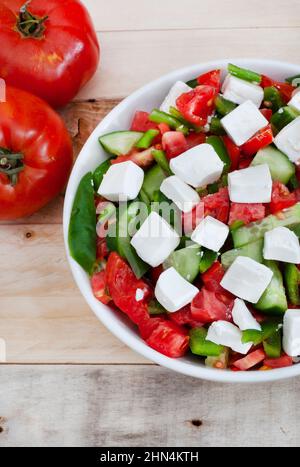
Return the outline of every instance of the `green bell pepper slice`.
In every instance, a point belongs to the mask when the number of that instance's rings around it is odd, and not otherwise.
[[[190,332],[190,349],[193,354],[205,357],[219,357],[224,349],[224,347],[216,344],[210,341],[206,340],[207,334],[207,330],[204,328],[193,328]]]

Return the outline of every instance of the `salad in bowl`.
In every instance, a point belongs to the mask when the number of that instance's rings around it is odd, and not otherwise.
[[[236,374],[247,372],[261,374],[284,368],[292,368],[300,359],[300,245],[300,176],[297,164],[300,158],[300,76],[287,76],[283,79],[229,63],[227,67],[212,67],[188,80],[175,78],[161,100],[151,109],[150,98],[144,108],[134,108],[134,100],[127,110],[128,126],[95,133],[86,145],[97,143],[107,158],[97,166],[97,158],[90,166],[93,170],[84,169],[85,160],[80,157],[77,166],[77,185],[69,196],[65,234],[76,280],[85,271],[85,290],[89,289],[89,303],[94,307],[97,301],[100,306],[98,316],[106,314],[104,321],[118,336],[129,323],[129,332],[136,336],[136,349],[156,361],[172,368],[171,359],[183,362],[194,371],[178,370],[196,376],[197,366],[213,371],[230,370]],[[109,119],[118,121],[113,111]],[[128,321],[116,318],[121,313]],[[151,350],[151,355],[144,350],[147,345]]]

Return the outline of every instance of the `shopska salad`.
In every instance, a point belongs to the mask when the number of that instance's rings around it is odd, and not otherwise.
[[[283,84],[263,75],[229,64],[226,80],[221,83],[221,70],[213,70],[187,83],[178,81],[172,87],[161,106],[150,113],[140,110],[136,111],[129,131],[119,131],[101,136],[99,142],[110,157],[93,172],[86,174],[81,181],[74,201],[69,230],[69,243],[71,255],[91,277],[91,285],[96,299],[123,312],[138,328],[141,336],[150,347],[167,356],[177,358],[190,352],[210,367],[235,371],[266,370],[290,366],[299,361],[300,349],[300,246],[300,197],[298,163],[300,159],[300,94],[297,89],[298,77],[289,78]]]

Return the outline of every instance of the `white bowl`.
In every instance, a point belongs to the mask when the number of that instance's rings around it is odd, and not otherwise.
[[[76,262],[69,256],[68,241],[68,229],[71,210],[75,194],[80,180],[87,172],[95,169],[107,156],[101,148],[98,142],[98,137],[106,133],[117,130],[123,130],[129,128],[131,120],[135,111],[140,110],[150,111],[155,107],[159,106],[170,88],[178,80],[186,81],[212,69],[219,68],[225,70],[229,62],[266,74],[275,79],[282,80],[287,77],[295,75],[300,73],[300,66],[278,61],[249,59],[229,59],[227,60],[219,60],[192,66],[177,70],[154,81],[138,90],[124,100],[105,117],[91,135],[84,146],[76,162],[71,175],[66,192],[63,217],[64,227],[64,236],[68,259],[75,280],[83,296],[96,315],[111,332],[132,349],[155,363],[183,374],[207,380],[222,382],[245,382],[249,383],[271,381],[292,377],[300,374],[300,365],[269,371],[235,372],[208,368],[203,365],[200,360],[192,356],[188,356],[180,359],[171,359],[150,348],[139,336],[136,330],[129,322],[125,316],[112,310],[95,299],[93,295],[88,276]]]

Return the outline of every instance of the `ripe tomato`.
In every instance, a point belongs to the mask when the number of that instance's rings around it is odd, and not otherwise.
[[[272,109],[264,108],[262,109],[260,109],[261,114],[270,122],[271,118],[273,114],[273,113]]]
[[[211,86],[216,89],[217,92],[219,92],[221,88],[221,70],[217,69],[218,70],[213,70],[199,76],[197,79],[199,85],[207,85]]]
[[[72,146],[70,138],[60,117],[44,102],[38,98],[24,91],[13,88],[7,87],[6,102],[0,104],[0,220],[10,220],[30,215],[45,205],[53,198],[60,193],[67,181],[72,165]],[[10,175],[12,170],[18,171],[18,175]],[[13,157],[20,157],[15,161]]]
[[[281,357],[273,359],[265,359],[264,361],[264,365],[267,367],[274,369],[292,366],[293,364],[293,359],[287,355],[282,355]]]
[[[252,222],[263,219],[266,213],[266,209],[264,205],[260,203],[255,203],[251,204],[245,203],[231,203],[228,225],[232,225],[236,221],[242,221],[246,225]]]
[[[29,3],[22,0],[0,0],[0,44],[0,77],[4,79],[6,83],[26,90],[35,94],[49,102],[52,106],[57,107],[63,106],[73,99],[80,89],[91,79],[97,68],[100,54],[98,40],[89,15],[85,7],[77,0],[33,0]]]
[[[270,210],[273,214],[296,204],[297,200],[295,193],[291,193],[285,185],[278,181],[273,183],[272,196],[270,206]]]
[[[182,327],[173,322],[169,321],[164,318],[159,317],[157,318],[151,318],[141,323],[140,328],[141,335],[148,345],[155,350],[171,358],[178,358],[183,356],[187,352],[189,344],[189,337],[187,331]]]
[[[214,99],[217,93],[216,89],[214,87],[205,85],[199,85],[193,90],[183,94],[177,98],[176,103],[177,108],[185,119],[190,122],[198,126],[204,126],[207,122],[208,116],[213,112],[214,108]]]
[[[91,279],[91,284],[94,295],[98,300],[104,304],[108,304],[111,300],[111,298],[108,293],[107,288],[107,278],[106,271],[102,271],[94,274]]]
[[[252,368],[260,363],[264,360],[266,356],[265,352],[261,349],[258,349],[248,354],[247,356],[235,361],[233,365],[241,371],[246,371]]]
[[[231,162],[231,171],[237,170],[238,168],[241,156],[241,151],[239,147],[227,136],[223,136],[222,138],[230,158]]]
[[[143,111],[136,111],[133,118],[130,129],[131,131],[144,132],[148,131],[150,129],[157,129],[158,127],[155,123],[150,121],[149,118],[150,113]]]
[[[216,261],[206,272],[201,275],[201,278],[204,284],[211,290],[216,291],[218,288],[220,283],[224,276],[225,272],[223,267],[219,261]]]
[[[116,306],[123,312],[136,324],[138,324],[149,317],[147,303],[152,295],[152,292],[149,286],[145,281],[137,279],[128,264],[116,253],[112,252],[109,256],[106,269],[108,290],[111,297]],[[137,289],[141,289],[144,293],[144,298],[140,301],[136,301],[136,293]]]
[[[181,326],[187,325],[193,328],[196,327],[202,327],[203,323],[200,322],[193,319],[191,313],[191,307],[192,306],[188,305],[183,308],[179,310],[176,312],[170,313],[169,317],[172,321]]]
[[[191,315],[192,319],[200,322],[204,324],[219,320],[231,321],[232,317],[230,307],[221,301],[218,297],[216,293],[203,287],[193,300],[191,306]]]
[[[147,168],[152,165],[154,159],[152,154],[153,148],[152,146],[151,148],[141,151],[136,150],[138,149],[133,149],[129,154],[125,155],[118,156],[117,158],[111,160],[111,164],[116,164],[124,162],[131,161],[138,165],[139,167],[143,168]]]
[[[208,195],[202,198],[202,200],[204,203],[204,210],[205,216],[209,215],[215,218],[224,223],[227,223],[228,219],[230,205],[228,192],[228,188],[221,188],[218,192],[214,194]]]
[[[269,145],[273,142],[273,134],[272,130],[271,125],[268,125],[268,126],[259,131],[249,140],[243,145],[241,146],[241,150],[244,155],[248,157],[254,156],[259,150]]]
[[[193,132],[195,133],[190,133],[190,134],[186,136],[187,148],[188,149],[190,149],[201,144],[205,143],[206,139],[206,134],[204,133],[197,133]]]
[[[182,213],[182,216],[183,230],[186,235],[188,235],[192,233],[200,222],[203,220],[204,216],[204,203],[201,201],[195,208],[190,211],[186,213]]]
[[[281,95],[286,103],[290,101],[292,97],[293,92],[295,91],[295,87],[288,83],[284,83],[276,81],[262,74],[262,78],[261,85],[263,88],[272,86],[277,88],[280,91]]]
[[[169,160],[176,157],[184,152],[188,149],[187,143],[185,137],[182,132],[176,131],[170,131],[165,133],[164,133],[162,137],[162,145],[163,149],[166,153],[166,155]]]

